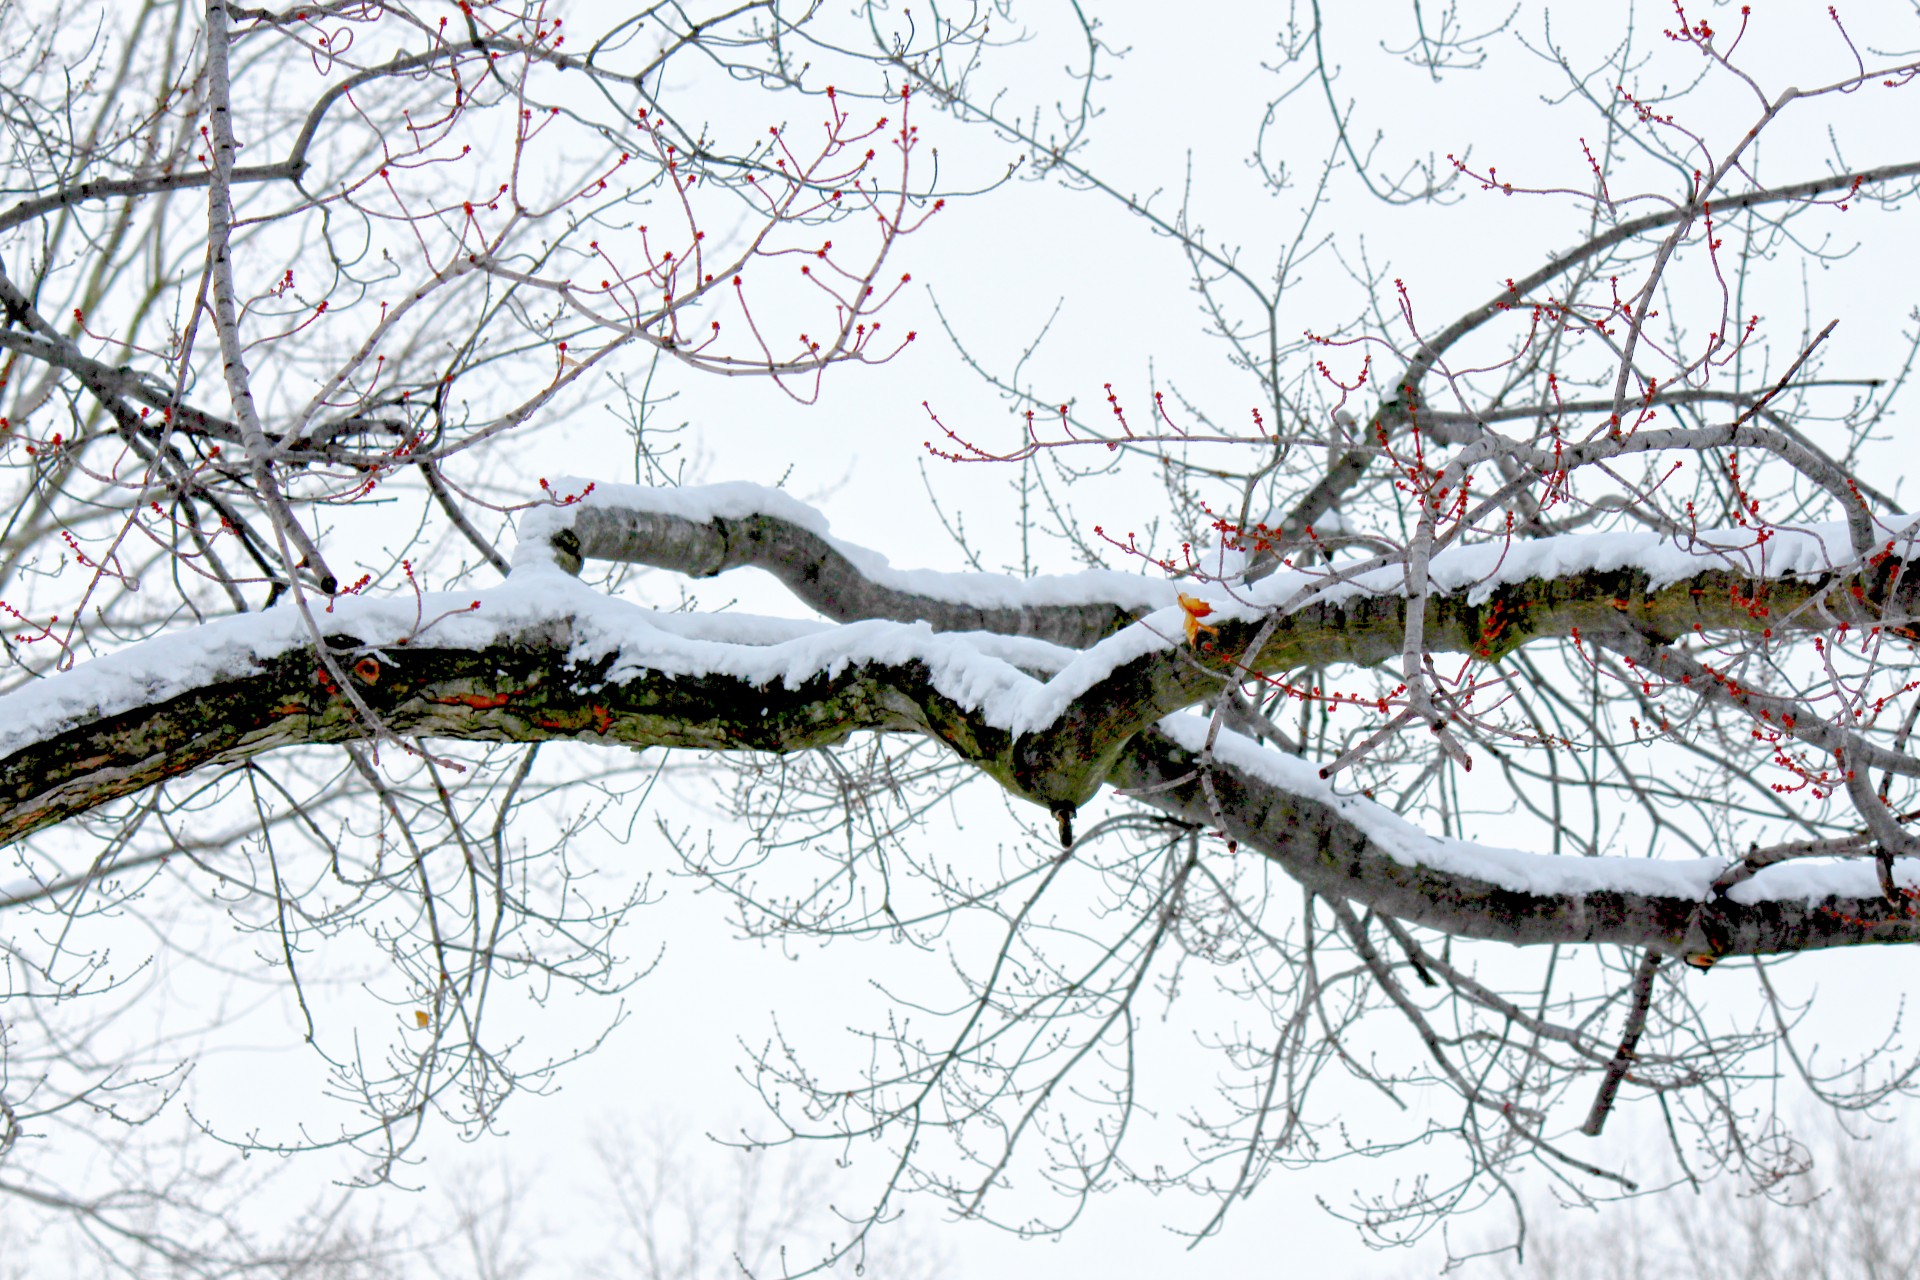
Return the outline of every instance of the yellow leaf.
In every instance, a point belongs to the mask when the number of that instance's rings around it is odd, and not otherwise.
[[[414,1015],[416,1026],[423,1029],[429,1026],[431,1022],[431,1016],[427,1011],[416,1009]]]

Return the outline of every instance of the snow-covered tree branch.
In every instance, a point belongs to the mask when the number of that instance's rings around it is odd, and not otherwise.
[[[169,1114],[192,1054],[171,1030],[128,1041],[127,922],[149,923],[135,974],[199,962],[268,990],[326,1072],[329,1121],[193,1129],[248,1152],[352,1151],[361,1181],[392,1182],[441,1121],[471,1134],[601,1040],[537,1049],[513,1023],[563,991],[605,998],[638,978],[621,941],[650,901],[649,856],[725,897],[750,935],[906,944],[944,965],[857,1032],[859,1066],[823,1065],[775,1031],[748,1064],[777,1138],[876,1144],[886,1168],[846,1255],[912,1191],[1029,1232],[1054,1229],[1117,1179],[1204,1196],[1203,1237],[1274,1168],[1450,1140],[1446,1172],[1335,1208],[1393,1243],[1499,1194],[1536,1161],[1580,1197],[1637,1185],[1602,1137],[1615,1110],[1651,1103],[1676,1151],[1764,1180],[1747,1080],[1780,1069],[1832,1106],[1871,1107],[1912,1090],[1916,1066],[1879,1041],[1839,1075],[1811,1063],[1774,958],[1920,941],[1920,520],[1902,508],[1903,453],[1891,438],[1920,338],[1897,295],[1920,166],[1881,125],[1920,75],[1899,22],[1868,39],[1833,16],[1723,33],[1682,9],[1566,43],[1540,13],[1509,52],[1551,111],[1525,127],[1463,95],[1467,138],[1403,123],[1370,148],[1329,43],[1361,38],[1314,9],[1255,68],[1278,76],[1238,175],[1263,213],[1245,221],[1197,147],[1179,202],[1100,140],[1120,53],[1084,7],[1044,20],[986,4],[921,25],[881,4],[848,17],[777,0],[597,15],[534,2],[256,9],[207,0],[57,6],[2,0],[6,203],[0,210],[0,605],[7,619],[0,687],[1,1195],[70,1210],[121,1264],[221,1269],[246,1259],[236,1218],[190,1236],[152,1225],[183,1193],[154,1188],[137,1215],[81,1193],[61,1142],[100,1141],[83,1110],[137,1133]],[[1002,256],[1070,257],[1074,228],[950,221],[1037,192],[1139,233],[1085,287],[1144,289],[1152,260],[1182,271],[1214,364],[1142,321],[1038,307]],[[1501,38],[1414,14],[1411,43],[1351,45],[1442,105]],[[1144,1003],[1177,997],[1217,1056],[1215,1093],[1166,1099]],[[923,466],[928,496],[870,483],[804,503],[852,432],[882,430],[880,452]],[[1073,327],[1143,338],[1150,371],[1053,363],[1042,342]],[[1353,1136],[1348,1085],[1401,1104],[1400,1129]],[[1046,110],[1016,60],[1029,37],[1069,72]],[[863,547],[828,524],[878,508],[887,533]],[[773,446],[748,418],[792,410],[799,438]],[[1698,993],[1744,972],[1745,1018]],[[1184,1136],[1143,1156],[1140,1132],[1177,1113]],[[722,379],[769,393],[701,407]],[[1020,1204],[1037,1177],[1068,1207]]]
[[[832,540],[822,517],[776,492],[745,485],[651,490],[568,479],[570,503],[535,510],[509,582],[471,599],[428,595],[406,605],[345,601],[324,620],[330,664],[318,661],[293,610],[216,622],[142,645],[10,696],[11,726],[0,739],[1,833],[13,840],[180,774],[282,748],[370,739],[375,725],[412,738],[793,753],[832,745],[862,731],[928,735],[1023,799],[1069,816],[1105,784],[1200,826],[1219,826],[1311,889],[1449,933],[1518,943],[1604,942],[1711,958],[1917,938],[1920,928],[1901,897],[1889,904],[1863,865],[1773,866],[1733,897],[1713,886],[1731,867],[1725,860],[1557,859],[1432,837],[1366,799],[1341,794],[1296,757],[1176,713],[1218,702],[1223,689],[1308,668],[1377,664],[1401,651],[1410,603],[1397,566],[1346,576],[1293,572],[1219,586],[1203,652],[1182,635],[1186,606],[1152,607],[1173,588],[1111,572],[1023,579],[894,570],[880,554]],[[1488,659],[1536,640],[1577,638],[1639,654],[1642,668],[1684,684],[1700,669],[1700,698],[1742,704],[1817,749],[1910,776],[1919,766],[1793,701],[1713,677],[1670,647],[1681,635],[1766,631],[1784,640],[1913,616],[1917,588],[1895,558],[1861,569],[1840,526],[1814,526],[1760,542],[1742,530],[1706,531],[1680,542],[1656,535],[1579,535],[1440,553],[1429,565],[1425,651]],[[560,577],[587,559],[625,560],[703,576],[746,565],[771,571],[834,625],[732,614],[703,619],[651,611]],[[347,699],[330,671],[348,671],[359,703]],[[1900,862],[1900,887],[1911,888],[1916,869]]]

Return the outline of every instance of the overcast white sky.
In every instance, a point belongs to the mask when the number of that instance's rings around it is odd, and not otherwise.
[[[1132,404],[1145,404],[1152,377],[1228,422],[1245,415],[1258,390],[1205,339],[1182,257],[1110,200],[1047,183],[1016,182],[977,201],[957,201],[905,249],[905,261],[978,358],[1005,373],[1059,305],[1058,316],[1028,375],[1045,396],[1097,401],[1108,381]],[[1002,475],[928,460],[923,399],[950,424],[982,436],[1015,429],[1007,407],[959,362],[920,298],[906,302],[922,340],[894,365],[831,380],[819,406],[797,411],[749,383],[689,385],[668,416],[693,421],[710,462],[708,478],[780,483],[827,510],[841,536],[885,550],[898,564],[964,568],[921,501],[923,470],[949,509],[962,511],[989,568],[1014,564],[1013,499]],[[550,1137],[621,1106],[699,1129],[751,1114],[751,1100],[732,1075],[772,1023],[827,1047],[855,1009],[875,1009],[871,978],[912,971],[883,945],[784,953],[732,940],[710,903],[677,888],[638,924],[667,943],[661,969],[631,995],[632,1016],[597,1057],[565,1075],[560,1096],[523,1107],[505,1159],[553,1160]],[[1263,268],[1295,232],[1302,193],[1264,194],[1246,161],[1277,78],[1262,69],[1285,13],[1265,4],[1211,5],[1185,12],[1132,1],[1094,6],[1107,42],[1126,53],[1097,91],[1104,112],[1083,161],[1113,186],[1175,208],[1190,172],[1192,218]],[[1467,151],[1515,182],[1583,187],[1581,140],[1596,127],[1589,107],[1563,102],[1564,80],[1533,53],[1550,35],[1538,6],[1462,5],[1461,28],[1486,32],[1487,68],[1438,82],[1382,51],[1411,40],[1411,5],[1327,6],[1330,57],[1342,68],[1335,93],[1363,141],[1382,130],[1381,169]],[[1148,1277],[1277,1274],[1379,1275],[1431,1273],[1438,1249],[1379,1258],[1315,1201],[1345,1205],[1383,1170],[1343,1164],[1268,1181],[1228,1222],[1224,1235],[1190,1254],[1174,1231],[1205,1220],[1203,1204],[1126,1188],[1096,1203],[1063,1239],[1024,1241],[981,1225],[928,1223],[927,1205],[908,1212],[963,1275]],[[1444,207],[1384,208],[1342,175],[1321,223],[1351,262],[1360,254],[1406,280],[1424,319],[1436,325],[1579,236],[1574,201],[1476,193]],[[1913,290],[1881,287],[1886,263],[1857,262],[1815,272],[1807,305],[1845,305],[1829,366],[1846,374],[1877,374],[1894,354]],[[1898,158],[1909,139],[1862,100],[1785,123],[1768,144],[1764,171],[1780,181],[1826,171],[1832,136],[1854,166]],[[1851,58],[1809,7],[1764,13],[1748,47],[1770,89],[1845,75]],[[1269,133],[1270,152],[1309,181],[1329,146],[1326,103],[1307,90],[1284,105]],[[1179,1020],[1146,1033],[1164,1059],[1154,1101],[1170,1118],[1210,1086],[1209,1066]],[[1626,6],[1559,6],[1550,33],[1567,50],[1594,58],[1619,35]],[[1301,329],[1340,319],[1358,305],[1350,278],[1329,252],[1294,305]],[[1073,50],[1049,39],[1070,15],[1062,6],[1022,6],[1017,15],[1039,34],[1009,84],[1041,83]],[[920,118],[949,171],[992,173],[1006,153],[936,116]],[[1151,477],[1087,489],[1083,522],[1124,526],[1154,502]],[[1803,963],[1800,978],[1844,993],[1884,982],[1888,957],[1862,954]],[[1670,10],[1643,4],[1637,41],[1657,61],[1649,77],[1678,84],[1696,68],[1653,36]],[[1727,92],[1695,104],[1697,129],[1722,141],[1752,122],[1752,102]],[[1359,1129],[1378,1096],[1350,1098]],[[1630,1147],[1638,1122],[1624,1121],[1611,1137]],[[1782,325],[1782,342],[1799,336],[1799,316]],[[985,843],[991,822],[957,837]],[[1920,33],[1887,23],[1888,39]],[[1727,24],[1729,5],[1704,12]],[[1465,1239],[1498,1226],[1466,1225]],[[751,597],[774,608],[778,592]]]
[[[1007,371],[1060,305],[1047,341],[1027,372],[1046,396],[1098,402],[1104,383],[1144,408],[1150,385],[1172,386],[1224,421],[1240,421],[1258,392],[1204,337],[1182,257],[1112,201],[1053,183],[1016,181],[977,200],[958,200],[901,251],[917,287],[887,320],[921,336],[895,364],[830,377],[820,404],[802,410],[748,380],[683,381],[662,415],[691,423],[702,479],[777,483],[828,512],[837,533],[914,567],[966,567],[924,500],[923,473],[949,511],[961,511],[988,568],[1014,565],[1013,498],[1001,473],[929,459],[925,400],[951,425],[982,439],[1014,430],[1007,406],[959,361],[931,311],[934,298],[981,361]],[[775,1024],[831,1062],[860,1052],[844,1031],[885,1006],[873,980],[937,982],[942,959],[884,943],[779,949],[737,939],[715,900],[682,881],[655,881],[666,897],[631,922],[627,955],[661,954],[658,968],[625,997],[626,1019],[591,1058],[564,1071],[552,1097],[516,1100],[505,1133],[468,1148],[442,1141],[418,1178],[431,1189],[470,1170],[520,1170],[529,1214],[591,1252],[594,1210],[583,1198],[582,1148],[620,1116],[695,1133],[758,1124],[754,1099],[737,1074]],[[1262,266],[1294,235],[1301,193],[1264,194],[1246,162],[1276,79],[1262,70],[1285,7],[1236,3],[1186,7],[1124,0],[1089,7],[1122,57],[1096,91],[1104,112],[1082,161],[1115,187],[1176,206],[1190,171],[1193,218]],[[1344,1205],[1381,1170],[1345,1164],[1268,1180],[1197,1253],[1173,1232],[1205,1221],[1207,1204],[1125,1188],[1095,1203],[1063,1239],[1024,1240],[982,1225],[944,1223],[933,1205],[908,1203],[906,1225],[951,1257],[951,1275],[1159,1280],[1170,1275],[1421,1275],[1433,1252],[1379,1258],[1315,1201]],[[1326,6],[1337,99],[1362,141],[1383,130],[1380,169],[1468,150],[1518,183],[1582,186],[1586,172],[1578,140],[1595,127],[1590,108],[1546,103],[1564,84],[1520,42],[1541,45],[1548,29],[1537,5],[1463,4],[1461,27],[1486,32],[1487,68],[1438,82],[1382,50],[1411,39],[1411,3]],[[1449,205],[1386,209],[1342,176],[1322,223],[1351,261],[1361,254],[1405,279],[1425,320],[1449,317],[1580,236],[1572,201],[1475,193]],[[1838,373],[1883,374],[1913,300],[1910,256],[1890,288],[1887,261],[1863,259],[1814,273],[1808,307],[1846,307],[1827,359]],[[1853,166],[1904,157],[1913,100],[1901,96],[1896,114],[1859,101],[1780,130],[1766,164],[1775,181],[1826,172],[1829,120]],[[269,1061],[286,1108],[303,1108],[321,1081],[307,1066],[237,1050],[204,1063],[194,1088],[209,1119],[237,1126],[268,1103],[259,1076]],[[1776,87],[1845,75],[1852,60],[1805,4],[1762,14],[1753,61]],[[1169,1121],[1211,1088],[1208,1060],[1193,1049],[1194,1027],[1233,1011],[1196,987],[1190,1008],[1144,1034],[1157,1080],[1148,1101]],[[1269,134],[1271,154],[1295,164],[1307,183],[1330,146],[1326,102],[1308,89],[1284,106]],[[1040,36],[996,72],[1017,86],[1045,82],[1073,49],[1048,35],[1072,21],[1065,3],[1021,6],[1015,16]],[[948,173],[994,174],[1008,155],[1004,146],[929,112],[920,121]],[[1301,330],[1339,321],[1359,304],[1339,259],[1326,253],[1295,303]],[[1081,518],[1118,527],[1151,516],[1155,485],[1144,477],[1086,488]],[[1598,56],[1628,6],[1564,6],[1553,16],[1553,38]],[[1863,953],[1799,965],[1843,992],[1874,988],[1884,1008],[1889,956]],[[569,471],[620,456],[620,426],[610,418],[569,430]],[[578,856],[619,869],[668,865],[643,829],[628,846],[588,842]],[[983,792],[955,839],[988,848],[1013,832]],[[698,777],[656,791],[653,802],[678,821],[704,822]],[[761,582],[724,580],[701,588],[708,603],[738,596],[756,608],[792,608]],[[1676,84],[1696,68],[1648,36],[1670,16],[1666,6],[1640,4],[1641,43],[1653,58],[1672,57]],[[1750,123],[1751,106],[1728,94],[1697,126],[1724,139]],[[876,1155],[855,1150],[846,1186],[829,1197],[853,1206]],[[1920,44],[1910,14],[1901,28],[1883,0],[1868,6],[1892,38]],[[411,1210],[404,1198],[386,1198],[397,1231]],[[580,1026],[598,1026],[607,1010],[579,1008]],[[1351,1098],[1357,1124],[1378,1099]],[[1633,1123],[1619,1124],[1613,1142],[1632,1143]],[[253,1040],[274,1039],[271,1012]]]

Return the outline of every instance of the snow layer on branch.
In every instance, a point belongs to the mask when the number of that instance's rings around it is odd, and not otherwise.
[[[896,568],[878,551],[832,537],[825,515],[783,491],[743,482],[663,488],[595,482],[568,476],[552,486],[554,492],[568,496],[585,494],[574,503],[539,507],[522,518],[515,563],[549,559],[548,540],[571,523],[579,509],[597,507],[679,517],[696,522],[764,515],[782,520],[820,536],[871,581],[886,588],[954,604],[986,609],[1110,603],[1124,609],[1158,608],[1174,604],[1176,589],[1170,582],[1110,569],[1024,578],[1001,574]]]
[[[416,602],[341,598],[314,613],[321,634],[351,635],[368,647],[478,648],[520,637],[547,644],[559,624],[572,636],[565,660],[582,663],[610,660],[609,678],[617,681],[649,670],[674,675],[720,674],[762,687],[778,681],[792,688],[855,665],[925,663],[939,691],[1001,728],[1032,720],[1035,700],[1049,687],[1027,672],[1051,672],[1086,660],[1087,656],[1035,639],[960,632],[936,634],[929,625],[871,621],[846,625],[741,614],[664,613],[608,596],[548,564],[524,563],[498,588],[466,595],[426,595]],[[263,612],[221,619],[94,659],[0,698],[0,757],[85,722],[160,702],[257,671],[262,663],[309,645],[310,633],[297,608],[288,603]]]
[[[551,535],[570,527],[579,510],[596,507],[647,512],[703,522],[718,518],[739,519],[754,515],[772,516],[831,540],[828,520],[820,510],[796,499],[783,490],[745,482],[727,482],[697,486],[655,487],[616,483],[567,476],[546,485],[559,501],[535,507],[519,519],[520,547],[544,548]]]
[[[1143,624],[1079,655],[1039,641],[934,631],[926,625],[871,621],[845,626],[743,615],[661,613],[602,594],[551,565],[526,564],[504,585],[475,597],[437,595],[413,601],[335,600],[332,612],[315,615],[324,633],[353,635],[372,648],[402,645],[473,648],[517,638],[553,637],[560,623],[571,633],[571,661],[612,659],[610,678],[651,670],[671,674],[724,673],[757,685],[798,683],[857,664],[923,662],[940,691],[998,725],[1036,724],[1120,657],[1165,641]],[[309,630],[295,607],[285,604],[272,610],[220,620],[99,658],[0,698],[0,757],[80,723],[155,703],[258,670],[259,663],[305,647]],[[1358,796],[1338,794],[1313,765],[1223,731],[1215,745],[1215,757],[1291,793],[1331,806],[1394,859],[1537,894],[1580,894],[1603,890],[1700,899],[1725,864],[1712,860],[1585,859],[1543,855],[1429,835],[1390,810]],[[1879,892],[1870,863],[1792,862],[1767,869],[1731,891],[1736,901],[1870,897]],[[1200,751],[1207,732],[1206,718],[1185,713],[1162,720],[1161,728],[1188,750]],[[1903,861],[1897,872],[1903,883],[1920,886],[1920,876]],[[1061,674],[1044,683],[1026,672],[1055,669]]]
[[[1396,862],[1480,880],[1514,892],[1550,896],[1613,892],[1702,901],[1727,863],[1718,859],[1585,858],[1534,853],[1429,834],[1392,810],[1362,796],[1338,792],[1313,763],[1272,749],[1224,728],[1215,739],[1214,758],[1294,795],[1330,806]],[[1770,901],[1818,902],[1830,896],[1872,898],[1881,893],[1872,860],[1855,858],[1798,861],[1776,864],[1731,889],[1727,897],[1742,904]],[[1180,746],[1197,754],[1204,747],[1210,721],[1193,713],[1165,717],[1157,727]],[[1909,887],[1920,887],[1920,871],[1909,859],[1896,862],[1896,880]]]
[[[763,687],[777,681],[790,687],[861,664],[923,664],[936,688],[995,727],[1024,733],[1049,726],[1064,708],[1129,659],[1182,644],[1182,610],[1167,606],[1083,652],[1036,640],[932,630],[928,625],[875,620],[846,625],[735,614],[661,613],[603,594],[536,553],[519,555],[508,583],[484,593],[396,600],[338,599],[315,616],[322,634],[349,633],[368,646],[477,647],[516,640],[546,644],[565,633],[571,662],[609,661],[612,679],[649,670],[671,675],[720,674]],[[258,670],[259,664],[309,645],[311,633],[295,606],[287,604],[148,640],[0,698],[0,757],[87,721],[155,703]],[[1484,596],[1500,585],[1595,570],[1640,569],[1658,586],[1716,566],[1764,576],[1825,573],[1853,559],[1843,525],[1704,533],[1683,543],[1649,533],[1594,534],[1447,549],[1432,559],[1435,589]],[[1225,733],[1215,753],[1284,789],[1332,805],[1397,860],[1482,879],[1516,891],[1555,894],[1613,890],[1698,899],[1723,867],[1718,861],[1557,858],[1428,835],[1380,805],[1336,793],[1311,765]],[[985,605],[1105,602],[1131,607],[1171,603],[1173,585],[1110,571],[1034,579],[893,569],[878,553],[835,542],[860,569],[900,589]],[[821,515],[777,490],[734,484],[680,490],[599,485],[584,501],[631,506],[697,520],[766,513],[827,536]],[[1871,897],[1878,891],[1869,863],[1799,861],[1770,868],[1732,890],[1737,901]],[[1314,585],[1309,573],[1290,571],[1252,585],[1197,587],[1224,614],[1253,615]],[[1308,595],[1323,599],[1405,590],[1403,569],[1393,565]],[[523,519],[524,545],[543,549],[573,508],[538,508]],[[1163,722],[1175,739],[1198,750],[1207,722],[1187,714]],[[1887,542],[1912,542],[1910,519]],[[1904,861],[1898,873],[1909,885],[1920,881]]]
[[[1051,725],[1063,709],[1130,659],[1181,645],[1184,614],[1170,599],[1174,585],[1112,571],[1033,579],[893,569],[877,552],[835,542],[856,565],[902,589],[992,605],[1102,601],[1130,606],[1168,605],[1085,651],[1075,652],[1036,640],[953,632],[878,620],[845,625],[734,614],[664,614],[607,596],[566,575],[546,554],[523,554],[506,585],[475,595],[402,600],[338,599],[317,618],[321,631],[350,631],[367,643],[475,647],[558,622],[571,627],[573,661],[612,658],[615,675],[649,669],[669,674],[716,673],[763,685],[777,679],[790,687],[859,663],[925,663],[936,688],[998,728],[1027,733]],[[152,639],[0,698],[0,755],[81,722],[159,701],[250,670],[309,641],[309,631],[291,604]],[[1765,538],[1748,529],[1703,533],[1683,544],[1652,533],[1575,534],[1540,540],[1449,548],[1432,558],[1434,588],[1483,596],[1500,585],[1594,570],[1641,569],[1659,585],[1717,566],[1770,576],[1823,573],[1847,564],[1852,554],[1843,525],[1824,524],[1770,530]],[[826,536],[823,516],[780,491],[744,483],[673,489],[599,485],[582,502],[629,506],[695,520],[769,514]],[[1252,616],[1318,581],[1310,573],[1289,571],[1252,585],[1192,587],[1224,615]],[[1308,595],[1309,600],[1403,592],[1404,571],[1391,565]],[[523,518],[523,547],[543,548],[576,507],[556,505],[536,509]],[[1911,541],[1914,519],[1887,540]],[[560,492],[585,490],[586,482],[566,480]],[[1027,672],[1054,673],[1042,682]]]
[[[1838,521],[1794,525],[1704,530],[1683,539],[1651,531],[1564,534],[1542,539],[1498,541],[1446,548],[1430,558],[1429,583],[1436,594],[1466,593],[1471,604],[1482,603],[1501,587],[1592,572],[1638,570],[1648,574],[1652,591],[1707,570],[1724,569],[1755,578],[1811,577],[1844,569],[1856,562],[1846,524]],[[1247,615],[1286,601],[1307,590],[1307,601],[1335,602],[1361,595],[1395,595],[1406,591],[1405,569],[1398,563],[1362,573],[1312,593],[1314,583],[1327,573],[1282,572],[1236,592]],[[1920,535],[1920,517],[1907,516],[1881,525],[1882,548],[1908,560]],[[1213,600],[1218,608],[1232,601]]]
[[[1173,583],[1106,569],[1020,579],[1009,575],[895,568],[880,552],[831,537],[825,515],[781,490],[745,483],[662,488],[591,482],[569,476],[552,489],[556,494],[586,495],[569,504],[538,507],[523,517],[516,563],[552,563],[548,540],[586,506],[642,511],[702,522],[765,515],[786,521],[821,537],[871,580],[890,589],[987,609],[1104,603],[1127,609],[1167,610],[1166,615],[1143,620],[1162,648],[1172,648],[1183,631],[1175,597],[1180,589],[1205,600],[1224,617],[1246,618],[1290,601],[1335,603],[1361,595],[1398,595],[1406,590],[1405,567],[1396,563],[1337,580],[1340,565],[1318,570],[1278,572],[1252,585],[1237,581]],[[1814,576],[1846,568],[1856,562],[1846,524],[1824,522],[1789,526],[1753,526],[1705,530],[1680,538],[1650,531],[1573,533],[1535,540],[1504,540],[1446,547],[1430,558],[1429,587],[1437,594],[1466,593],[1471,603],[1482,603],[1501,587],[1588,572],[1638,570],[1648,575],[1652,590],[1712,568],[1759,578]],[[1155,640],[1121,634],[1103,642],[1128,651],[1072,673],[1081,691],[1117,663],[1154,647]],[[1920,532],[1920,517],[1906,516],[1881,521],[1882,547],[1908,559]]]

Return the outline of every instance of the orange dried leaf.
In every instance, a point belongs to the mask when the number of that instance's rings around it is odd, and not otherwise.
[[[1200,631],[1217,631],[1217,626],[1200,621],[1214,611],[1212,606],[1203,600],[1179,592],[1176,597],[1184,613],[1184,628],[1186,639],[1190,646],[1197,644]]]
[[[429,1026],[431,1022],[431,1016],[427,1011],[416,1009],[414,1012],[414,1017],[417,1027],[423,1029]]]

